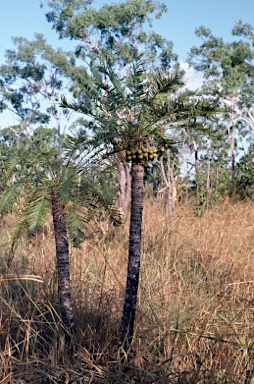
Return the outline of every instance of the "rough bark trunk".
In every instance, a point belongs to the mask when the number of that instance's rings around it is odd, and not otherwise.
[[[122,162],[119,161],[118,167],[119,175],[119,190],[118,194],[119,200],[119,206],[125,214],[126,214],[130,201],[130,193],[131,189],[130,172],[128,166]]]
[[[156,160],[157,161],[153,163],[152,170],[153,189],[153,203],[156,203],[158,198],[158,193],[159,181],[157,173],[158,169],[158,161]]]
[[[65,218],[64,213],[64,208],[61,202],[56,195],[55,191],[52,191],[51,198],[52,213],[53,219],[54,231],[56,250],[57,271],[58,277],[58,290],[61,312],[61,317],[67,331],[66,336],[66,341],[70,343],[74,334],[74,323],[71,299],[70,273],[69,268],[69,247],[67,235],[67,231]]]
[[[131,197],[131,213],[130,222],[129,243],[128,266],[126,287],[124,304],[119,337],[119,345],[127,350],[131,342],[133,337],[136,308],[138,288],[139,282],[140,262],[142,227],[143,194],[143,190],[144,168],[142,164],[135,164],[132,166]]]

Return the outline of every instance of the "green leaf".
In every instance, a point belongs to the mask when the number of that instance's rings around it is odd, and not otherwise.
[[[18,215],[14,228],[14,234],[13,238],[14,244],[18,239],[22,232],[27,232],[28,234],[32,234],[39,230],[40,226],[49,210],[49,187],[45,186],[47,187],[39,188],[34,191],[28,196],[24,205],[23,211]]]
[[[33,233],[39,229],[41,224],[49,210],[49,188],[46,186],[35,191],[30,198],[25,208],[25,212],[24,212],[27,218],[28,230],[29,233]]]
[[[0,214],[4,213],[2,212],[7,212],[13,209],[13,205],[18,195],[20,187],[20,184],[16,182],[15,181],[12,185],[3,192],[0,198]]]

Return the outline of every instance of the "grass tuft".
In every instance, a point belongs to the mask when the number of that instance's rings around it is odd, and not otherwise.
[[[251,383],[254,378],[254,235],[254,211],[252,203],[234,203],[210,211],[198,218],[190,205],[180,206],[173,222],[169,221],[164,207],[159,201],[156,206],[146,199],[144,210],[142,256],[138,310],[135,337],[127,357],[116,348],[125,287],[128,243],[128,220],[122,228],[110,227],[102,231],[95,225],[81,248],[71,250],[71,270],[73,306],[77,325],[78,345],[74,359],[70,359],[65,349],[63,326],[59,316],[53,235],[50,223],[36,236],[29,239],[23,238],[16,250],[15,257],[9,263],[10,237],[12,218],[6,218],[0,230],[1,248],[0,293],[0,383],[145,383],[208,383],[212,384]]]

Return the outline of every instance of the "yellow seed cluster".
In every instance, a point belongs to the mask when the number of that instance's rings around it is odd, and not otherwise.
[[[163,146],[158,149],[154,147],[139,147],[141,148],[130,149],[132,148],[127,149],[126,152],[126,161],[131,162],[143,162],[152,161],[158,156],[162,155],[164,151],[164,150]]]

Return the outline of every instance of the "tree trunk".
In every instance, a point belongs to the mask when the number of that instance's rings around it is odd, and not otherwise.
[[[199,165],[198,152],[198,148],[195,142],[194,143],[194,152],[195,150],[194,155],[195,159],[194,163],[195,173],[196,192],[198,199],[199,201]]]
[[[135,164],[132,166],[131,197],[131,214],[130,221],[129,244],[128,266],[125,298],[121,323],[119,339],[119,345],[127,350],[132,340],[134,329],[134,325],[136,309],[137,297],[139,281],[140,263],[142,228],[143,193],[144,168],[142,164]]]
[[[161,160],[160,165],[163,179],[166,186],[167,196],[167,202],[169,217],[170,221],[172,221],[175,215],[175,207],[176,189],[173,169],[174,171],[174,161],[172,165],[171,164],[170,154],[169,150],[166,151],[167,161],[167,170],[165,171],[164,163],[162,157]]]
[[[119,177],[119,190],[118,194],[119,198],[119,206],[126,215],[130,200],[131,183],[130,180],[130,172],[127,164],[123,163],[124,162],[119,161],[118,165]]]
[[[152,167],[152,171],[153,189],[153,203],[156,203],[158,198],[158,193],[159,181],[157,173],[158,169],[158,162],[157,160],[153,163]]]
[[[212,197],[210,192],[211,184],[210,176],[211,170],[211,159],[208,155],[208,161],[207,172],[206,189],[206,205],[207,209],[209,209],[211,205],[212,202],[211,197]]]
[[[231,169],[232,191],[232,195],[234,195],[235,191],[235,145],[236,127],[235,123],[232,118],[232,129],[230,145],[231,161]]]
[[[72,307],[71,298],[70,275],[69,266],[69,247],[67,235],[67,231],[65,218],[64,213],[64,208],[61,202],[54,191],[52,191],[51,198],[51,203],[53,220],[56,251],[57,270],[58,278],[58,290],[61,312],[61,317],[64,324],[66,328],[66,340],[69,344],[74,334],[74,324]]]
[[[169,217],[171,221],[172,221],[175,215],[175,205],[176,193],[176,189],[174,175],[174,165],[173,163],[171,167],[170,158],[170,154],[169,150],[166,151],[167,161],[167,174],[168,186],[167,190],[168,196],[168,203]]]

